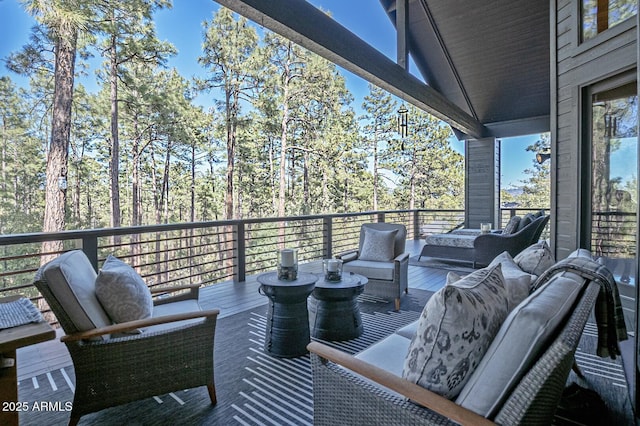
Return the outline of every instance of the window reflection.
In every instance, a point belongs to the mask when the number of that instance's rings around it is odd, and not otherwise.
[[[591,250],[598,256],[603,256],[619,282],[635,284],[636,226],[637,201],[637,105],[636,84],[632,83],[616,89],[595,94],[592,100],[592,184],[592,201]]]
[[[582,0],[582,40],[585,41],[594,37],[607,29],[615,26],[629,18],[636,15],[638,10],[638,4],[636,0]]]

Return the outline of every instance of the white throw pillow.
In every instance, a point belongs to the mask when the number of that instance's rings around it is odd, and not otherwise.
[[[426,304],[418,321],[417,331],[410,344],[403,371],[403,377],[410,381],[448,398],[453,398],[459,393],[480,361],[507,315],[508,302],[500,265],[489,268],[484,268],[445,286],[433,295]]]
[[[540,241],[528,247],[514,257],[514,260],[521,270],[534,275],[539,276],[549,268],[555,264],[555,259],[546,241]]]
[[[456,403],[487,418],[493,418],[511,391],[538,358],[541,352],[549,345],[549,341],[571,309],[582,287],[581,283],[569,278],[556,275],[511,312],[498,332],[479,365],[458,397]]]
[[[138,273],[130,266],[115,257],[110,255],[103,265],[96,278],[95,287],[96,296],[113,322],[118,323],[148,318],[152,316],[153,308],[153,300],[149,289]]]
[[[532,284],[537,277],[521,270],[509,253],[505,251],[499,255],[491,262],[489,266],[493,266],[497,264],[502,264],[501,269],[504,279],[508,297],[510,311],[514,308],[529,296]]]
[[[364,227],[364,239],[359,257],[360,260],[377,261],[390,261],[395,257],[394,252],[395,240],[398,229],[389,231],[372,229],[373,228]]]

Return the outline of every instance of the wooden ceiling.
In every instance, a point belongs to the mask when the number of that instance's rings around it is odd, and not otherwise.
[[[425,84],[305,0],[215,0],[220,4],[293,41],[450,124],[461,138],[502,137],[544,132],[549,130],[550,97],[549,1],[495,0],[490,2],[467,0],[407,0],[407,27],[400,30],[406,35],[406,46],[420,73],[428,84]],[[396,0],[380,0],[381,6],[396,25]]]

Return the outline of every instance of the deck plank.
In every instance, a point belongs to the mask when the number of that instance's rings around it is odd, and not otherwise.
[[[266,303],[267,299],[258,292],[259,284],[257,280],[257,275],[247,277],[247,281],[241,282],[227,281],[206,286],[200,289],[200,295],[199,302],[203,309],[220,308],[220,318],[229,316],[252,309]],[[62,329],[57,329],[57,339],[18,349],[17,353],[18,361],[18,380],[22,380],[72,365],[71,359],[65,345],[59,341],[59,337],[63,335]],[[445,282],[447,270],[410,265],[408,277],[409,292],[412,288],[433,291],[443,286]],[[304,272],[318,273],[322,271],[321,261],[300,264],[300,270]],[[409,240],[406,245],[406,249],[412,257],[420,253],[423,242]]]

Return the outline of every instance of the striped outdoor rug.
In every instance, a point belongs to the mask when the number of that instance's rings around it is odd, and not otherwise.
[[[309,355],[288,359],[271,357],[263,352],[266,323],[266,305],[253,310],[221,319],[216,331],[215,378],[219,403],[211,408],[206,389],[202,387],[161,395],[83,416],[80,425],[209,425],[214,424],[263,425],[313,425],[313,395]],[[610,424],[622,425],[633,424],[628,393],[620,360],[601,359],[595,356],[596,325],[588,324],[576,357],[578,364],[586,376],[586,380],[579,379],[572,373],[571,380],[597,391],[608,404]],[[20,425],[67,425],[73,395],[74,372],[72,366],[19,382],[19,397],[28,409],[20,414]],[[360,295],[360,304],[364,328],[363,336],[346,342],[324,342],[350,354],[361,351],[419,317],[421,308],[431,293],[415,290],[405,297],[400,312],[392,311],[392,303]],[[589,424],[577,422],[573,419],[556,419],[555,425]]]
[[[252,365],[246,369],[247,375],[243,380],[252,386],[251,392],[241,394],[241,401],[233,406],[237,412],[233,419],[244,425],[276,424],[281,425],[311,425],[313,421],[313,394],[310,361],[309,356],[287,359],[276,358],[265,354],[262,349],[265,338],[266,315],[253,314],[249,323],[252,336],[251,340],[252,344],[248,358]],[[353,354],[362,350],[375,343],[399,328],[417,319],[419,312],[363,313],[364,332],[361,337],[347,342],[325,342],[334,347]]]

